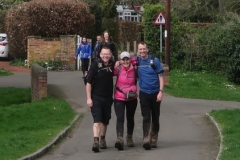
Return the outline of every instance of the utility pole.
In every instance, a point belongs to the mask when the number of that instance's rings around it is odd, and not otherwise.
[[[171,5],[170,7],[171,3],[171,0],[165,0],[165,20],[166,18],[165,25],[165,65],[166,63],[169,67],[169,71],[170,69],[170,20],[171,18],[170,11]]]

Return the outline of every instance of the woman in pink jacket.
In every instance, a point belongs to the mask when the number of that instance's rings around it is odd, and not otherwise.
[[[136,74],[135,69],[131,63],[130,58],[130,54],[127,52],[122,52],[120,56],[120,61],[121,65],[117,67],[114,71],[114,75],[117,77],[116,81],[116,85],[114,96],[114,107],[117,118],[116,126],[117,136],[117,140],[115,144],[115,148],[119,150],[123,150],[124,146],[124,142],[123,138],[124,128],[125,110],[126,108],[127,129],[127,135],[126,139],[128,147],[133,147],[134,145],[132,138],[132,136],[134,128],[134,117],[137,106],[138,101],[137,100],[138,95],[137,94]]]

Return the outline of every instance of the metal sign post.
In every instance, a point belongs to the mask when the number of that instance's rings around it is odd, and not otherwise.
[[[162,53],[162,25],[160,25],[160,53]]]
[[[165,25],[165,20],[164,16],[162,12],[159,12],[156,18],[155,17],[154,25],[159,25],[160,27],[160,53],[162,53],[162,25]]]

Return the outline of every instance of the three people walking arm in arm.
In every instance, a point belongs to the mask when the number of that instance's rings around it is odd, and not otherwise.
[[[138,76],[139,89],[140,87],[139,95],[141,111],[141,114],[143,118],[143,147],[146,151],[157,147],[158,136],[160,125],[159,121],[160,115],[160,107],[163,96],[164,83],[163,78],[163,69],[158,58],[154,57],[148,53],[148,48],[146,43],[142,42],[138,44],[138,56],[135,56],[133,61],[128,52],[122,52],[120,56],[120,61],[117,61],[114,68],[114,62],[112,58],[112,51],[109,45],[102,45],[99,54],[99,60],[93,62],[86,78],[87,82],[86,86],[87,100],[87,105],[90,107],[94,122],[93,127],[93,132],[94,142],[92,147],[92,151],[99,152],[99,148],[103,149],[107,148],[105,139],[107,127],[111,118],[111,106],[113,102],[113,88],[114,90],[114,108],[117,119],[116,126],[116,132],[117,138],[115,146],[118,150],[124,150],[124,128],[125,110],[126,112],[127,128],[126,141],[129,148],[134,146],[133,140],[134,122],[134,117],[138,102],[136,97],[138,97],[136,79]],[[116,80],[115,89],[113,87],[113,76],[117,76]]]

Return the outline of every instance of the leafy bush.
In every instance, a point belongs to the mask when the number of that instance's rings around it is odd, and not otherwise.
[[[127,44],[125,43],[130,42],[130,50],[133,50],[134,43],[132,42],[137,41],[137,42],[141,41],[141,35],[143,26],[138,22],[126,21],[121,21],[120,19],[119,24],[119,30],[118,41],[124,44],[125,47],[126,45]],[[126,47],[125,48],[126,50]]]
[[[108,30],[116,46],[118,46],[119,40],[118,42],[119,28],[118,30],[119,26],[118,20],[114,19],[109,19],[103,18],[102,25],[102,34],[103,32],[103,31]]]
[[[199,39],[200,44],[204,46],[205,46],[206,53],[204,53],[204,57],[207,57],[211,63],[209,65],[210,68],[215,71],[219,71],[226,74],[229,80],[236,83],[240,84],[240,29],[240,19],[238,15],[232,13],[228,13],[225,17],[221,17],[218,21],[218,23],[212,25]]]
[[[25,3],[19,5],[8,10],[5,18],[6,28],[7,33],[9,38],[10,53],[13,57],[22,58],[26,58],[27,54],[27,36],[32,35],[36,36],[49,37],[58,37],[59,35],[72,34],[87,35],[85,36],[91,35],[91,29],[94,23],[94,16],[90,12],[89,6],[84,2],[80,1],[68,0],[32,0],[32,1]]]
[[[96,40],[96,36],[101,34],[102,32],[102,10],[100,5],[95,2],[88,2],[88,3],[90,6],[91,13],[94,14],[95,18],[95,22],[93,27],[92,28],[92,33],[94,34],[90,35],[89,39],[90,38],[94,41],[92,41],[93,43],[91,44],[94,44]]]
[[[170,55],[171,59],[171,68],[177,68],[181,67],[183,63],[182,63],[185,57],[186,52],[185,45],[183,45],[189,43],[184,40],[187,36],[188,31],[191,31],[191,26],[187,23],[182,23],[180,22],[177,14],[173,11],[171,11],[171,33],[170,31],[171,37],[170,49],[171,53]],[[164,7],[158,4],[154,5],[144,4],[143,22],[144,28],[144,40],[148,45],[151,54],[153,54],[164,61],[164,57],[165,57],[164,53],[165,51],[163,50],[163,53],[160,53],[160,31],[159,26],[155,26],[153,23],[157,15],[160,11],[164,14],[165,10]],[[164,37],[162,37],[163,41],[163,47],[164,49]],[[165,29],[165,26],[163,26],[163,33]],[[164,32],[162,35],[164,36]]]

